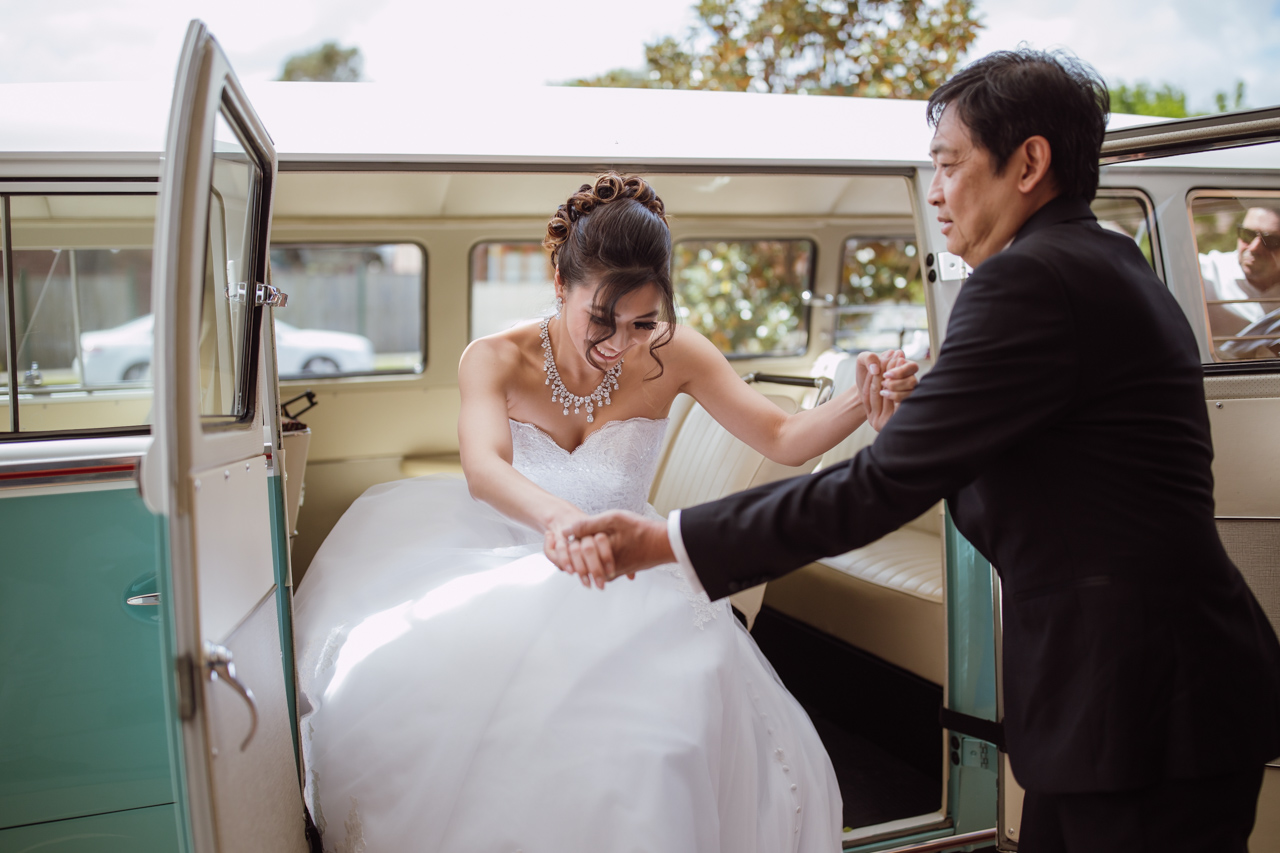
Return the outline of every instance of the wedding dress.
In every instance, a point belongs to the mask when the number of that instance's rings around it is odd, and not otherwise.
[[[839,851],[842,804],[831,763],[806,713],[785,688],[727,604],[693,592],[676,565],[645,571],[596,591],[554,568],[541,554],[542,536],[472,499],[461,479],[426,477],[374,486],[351,506],[318,552],[295,599],[308,801],[329,853],[516,851],[527,853]],[[646,503],[667,421],[640,418],[607,423],[570,454],[534,425],[511,421],[515,469],[588,513],[617,508],[657,515]]]

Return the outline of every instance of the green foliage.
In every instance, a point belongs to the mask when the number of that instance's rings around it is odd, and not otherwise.
[[[646,45],[646,66],[642,71],[614,70],[598,77],[575,80],[569,85],[798,93],[874,97],[925,98],[948,77],[981,28],[973,0],[700,0],[695,8],[700,22],[681,39],[669,36]]]
[[[1216,92],[1214,98],[1218,113],[1235,111],[1247,108],[1244,101],[1245,91],[1245,84],[1243,80],[1238,80],[1235,87],[1233,98],[1229,102],[1227,92]]]
[[[801,351],[807,342],[806,313],[803,305],[811,280],[813,245],[805,240],[681,241],[673,249],[673,282],[682,321],[702,333],[726,353],[750,355]]]
[[[278,79],[282,81],[350,82],[355,82],[361,79],[363,60],[357,47],[343,49],[335,42],[329,41],[312,50],[294,55],[288,58]]]
[[[1140,80],[1131,86],[1122,83],[1110,91],[1112,112],[1170,118],[1183,118],[1208,113],[1194,112],[1187,107],[1187,94],[1168,82],[1157,87]],[[1231,96],[1221,91],[1215,93],[1214,100],[1217,113],[1246,109],[1245,98],[1245,82],[1239,79]]]
[[[1167,83],[1156,89],[1145,82],[1140,81],[1132,85],[1122,84],[1111,90],[1111,107],[1113,112],[1119,113],[1174,118],[1182,118],[1190,115],[1186,105],[1186,93]]]
[[[924,288],[920,267],[920,262],[914,240],[850,240],[846,245],[840,286],[837,301],[837,305],[866,305],[890,303],[925,304]]]

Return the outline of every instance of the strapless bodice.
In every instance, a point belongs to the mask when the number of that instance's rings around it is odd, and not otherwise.
[[[633,418],[608,423],[588,436],[582,444],[571,452],[563,449],[545,432],[534,425],[510,419],[513,447],[513,467],[543,489],[568,501],[589,514],[617,509],[643,513],[657,466],[668,419]]]

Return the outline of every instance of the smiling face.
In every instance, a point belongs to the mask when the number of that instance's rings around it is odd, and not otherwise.
[[[936,209],[948,251],[961,257],[973,268],[1002,249],[1014,236],[1028,216],[1025,194],[1019,187],[1025,173],[1017,151],[1000,173],[996,173],[992,156],[985,148],[975,142],[969,131],[954,109],[946,108],[938,122],[930,149],[935,171],[927,199]]]
[[[1237,252],[1241,267],[1248,282],[1262,291],[1280,284],[1280,250],[1270,250],[1263,245],[1261,233],[1248,243],[1237,238]],[[1241,224],[1243,228],[1269,235],[1280,235],[1280,214],[1264,208],[1251,208],[1247,212]]]
[[[661,291],[657,285],[649,284],[629,290],[616,301],[613,314],[614,333],[601,341],[602,336],[609,334],[609,322],[600,313],[603,309],[596,303],[600,285],[599,280],[590,278],[575,286],[566,288],[560,281],[557,274],[557,295],[564,299],[561,321],[568,338],[569,349],[576,353],[581,363],[575,367],[595,371],[610,368],[641,347],[648,347],[657,330],[662,307]],[[559,365],[562,372],[566,365]]]

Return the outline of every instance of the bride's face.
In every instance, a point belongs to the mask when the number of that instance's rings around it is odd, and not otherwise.
[[[591,353],[598,365],[606,369],[614,366],[619,359],[642,347],[647,347],[657,328],[661,302],[660,291],[656,285],[649,284],[626,293],[616,303],[613,317],[616,330],[612,336],[595,344],[591,349]],[[608,324],[595,303],[600,283],[588,280],[578,285],[561,291],[564,301],[562,320],[573,351],[577,353],[586,367],[592,367],[585,355],[589,342],[608,332]]]

